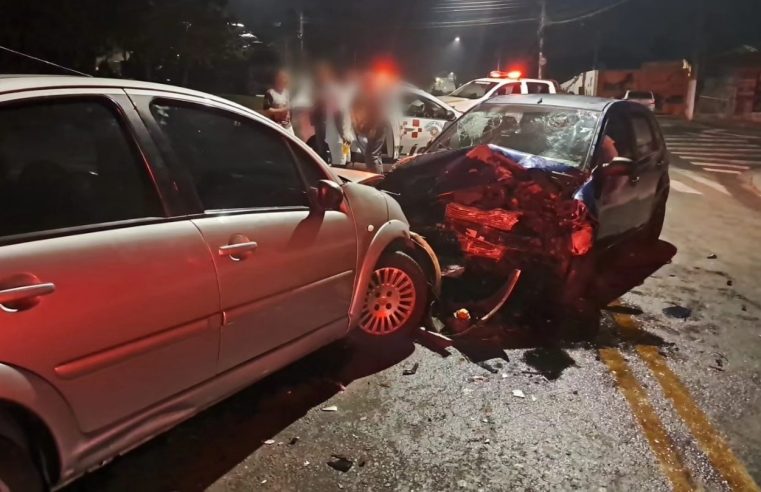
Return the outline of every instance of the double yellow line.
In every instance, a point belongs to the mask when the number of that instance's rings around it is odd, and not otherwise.
[[[741,461],[737,459],[724,439],[712,425],[707,417],[691,397],[686,387],[672,371],[656,347],[647,345],[636,345],[636,352],[656,378],[663,392],[670,401],[677,413],[688,427],[701,449],[732,490],[743,491],[761,491]],[[621,352],[615,348],[600,349],[600,357],[610,370],[620,390],[626,399],[661,467],[675,491],[691,491],[697,488],[673,442],[648,399],[646,392],[636,379]],[[615,313],[613,317],[621,334],[632,340],[643,339],[643,333],[632,315]]]

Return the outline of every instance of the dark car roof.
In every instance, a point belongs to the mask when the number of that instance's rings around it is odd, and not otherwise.
[[[595,111],[603,111],[610,105],[614,103],[621,102],[614,99],[598,97],[563,94],[531,94],[527,95],[507,95],[494,97],[484,102],[484,104],[510,104],[533,105],[543,105]]]

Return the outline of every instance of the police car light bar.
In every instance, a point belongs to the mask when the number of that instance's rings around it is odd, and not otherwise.
[[[521,71],[517,70],[513,70],[506,72],[495,70],[490,72],[490,77],[495,78],[500,78],[519,79],[522,75]]]

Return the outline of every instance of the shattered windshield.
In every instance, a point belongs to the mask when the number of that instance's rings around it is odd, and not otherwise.
[[[431,150],[458,149],[483,144],[491,144],[558,161],[576,167],[581,167],[591,144],[600,114],[595,111],[530,105],[484,104],[465,115],[447,129],[431,146]]]
[[[469,99],[479,99],[483,97],[493,88],[497,85],[495,82],[483,81],[472,81],[462,86],[450,94],[450,96],[459,97]]]

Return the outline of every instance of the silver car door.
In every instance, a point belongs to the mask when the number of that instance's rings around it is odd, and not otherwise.
[[[201,234],[190,221],[167,219],[150,167],[137,146],[133,129],[122,117],[133,109],[123,90],[100,91],[71,89],[59,91],[48,90],[0,99],[0,301],[0,362],[28,370],[48,380],[67,399],[84,432],[96,431],[214,376],[219,342],[220,308],[213,262]]]
[[[348,328],[348,313],[356,267],[356,230],[348,210],[314,213],[310,209],[304,181],[328,178],[317,166],[310,172],[299,173],[288,136],[249,116],[222,108],[167,99],[155,99],[146,105],[147,116],[156,122],[156,130],[169,144],[190,174],[204,212],[192,220],[202,233],[213,255],[218,277],[225,322],[222,327],[219,372],[227,370],[316,330],[343,324]]]

